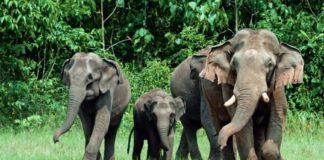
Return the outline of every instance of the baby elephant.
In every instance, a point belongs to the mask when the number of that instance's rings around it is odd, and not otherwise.
[[[134,143],[133,154],[132,156],[134,160],[139,160],[144,140],[148,140],[148,146],[147,159],[164,159],[171,160],[172,156],[173,142],[175,131],[175,125],[177,120],[183,115],[185,111],[184,101],[181,97],[174,98],[170,96],[164,91],[160,89],[154,89],[143,95],[136,101],[134,111],[133,110],[134,118]],[[160,152],[163,148],[163,157],[161,158]],[[129,145],[130,138],[127,144]]]

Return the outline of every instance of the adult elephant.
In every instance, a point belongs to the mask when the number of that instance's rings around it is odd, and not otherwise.
[[[227,146],[232,145],[232,135],[236,134],[237,145],[241,159],[282,159],[280,152],[280,148],[285,124],[287,105],[285,94],[284,86],[288,84],[302,82],[303,74],[303,59],[298,49],[287,44],[279,42],[274,33],[264,29],[260,30],[243,29],[237,33],[234,37],[223,44],[211,47],[206,61],[206,65],[200,75],[207,80],[202,80],[202,89],[209,105],[216,130],[219,131],[218,142],[222,149],[226,159],[234,159],[232,148]]]
[[[129,83],[118,64],[114,61],[100,58],[99,56],[93,53],[76,53],[72,58],[65,61],[62,71],[63,81],[69,88],[69,99],[67,116],[62,126],[58,129],[56,131],[53,137],[54,143],[58,142],[60,136],[70,129],[78,113],[81,120],[85,138],[85,151],[83,159],[101,159],[101,155],[99,151],[100,145],[105,137],[104,159],[114,159],[114,145],[117,131],[126,108],[131,96]]]
[[[176,155],[178,159],[188,159],[188,154],[190,151],[191,158],[197,160],[202,159],[202,157],[198,147],[197,141],[197,137],[196,133],[198,129],[203,128],[206,132],[210,145],[209,159],[220,159],[220,151],[217,145],[216,137],[215,136],[216,132],[213,126],[211,119],[209,115],[207,106],[201,93],[200,81],[199,72],[203,69],[206,56],[206,50],[202,50],[198,54],[193,56],[186,59],[177,67],[173,73],[171,83],[171,92],[174,97],[180,96],[184,98],[186,105],[186,111],[184,115],[180,118],[182,124],[184,128],[182,132],[179,146]]]

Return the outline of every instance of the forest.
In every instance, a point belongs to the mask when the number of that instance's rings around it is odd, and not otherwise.
[[[161,88],[170,93],[170,83],[171,75],[175,67],[188,57],[209,45],[219,44],[234,36],[237,31],[244,28],[261,29],[267,29],[275,33],[280,42],[285,42],[299,49],[305,62],[303,83],[286,87],[286,95],[288,102],[288,110],[286,134],[289,144],[283,144],[292,148],[283,150],[288,155],[288,159],[296,159],[292,151],[298,152],[302,149],[295,146],[304,143],[314,146],[303,152],[304,159],[322,159],[319,148],[323,148],[324,114],[324,11],[324,3],[320,0],[198,0],[77,0],[2,0],[0,4],[0,139],[7,139],[4,143],[0,145],[0,159],[21,159],[25,153],[15,154],[15,150],[9,149],[10,143],[16,136],[16,144],[23,143],[27,145],[45,144],[49,147],[35,149],[48,154],[39,154],[26,159],[44,159],[49,154],[55,159],[81,159],[83,144],[76,152],[62,154],[68,157],[58,157],[61,155],[51,155],[53,151],[47,148],[56,148],[55,152],[63,151],[51,144],[51,137],[55,130],[63,121],[67,111],[68,89],[62,82],[61,72],[64,61],[69,58],[77,52],[93,52],[102,57],[111,59],[119,63],[131,84],[132,95],[119,132],[124,137],[122,141],[126,144],[126,139],[133,124],[132,111],[136,99],[146,92],[154,88]],[[79,120],[69,136],[83,137]],[[29,135],[36,141],[20,142],[25,139],[24,135]],[[72,138],[65,147],[77,145]],[[313,137],[314,142],[307,139],[301,139],[297,142],[300,137]],[[38,139],[37,134],[44,134],[45,139]],[[181,130],[180,122],[177,126],[177,133]],[[117,159],[129,159],[121,156],[117,154]],[[23,149],[16,146],[16,150]]]

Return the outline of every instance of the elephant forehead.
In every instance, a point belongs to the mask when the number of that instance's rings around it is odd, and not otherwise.
[[[101,58],[96,54],[92,52],[86,53],[82,52],[78,52],[71,58],[78,60],[87,59],[100,60]]]
[[[156,113],[161,114],[170,114],[172,112],[172,108],[169,106],[171,105],[165,102],[159,102],[154,109],[156,112]]]
[[[78,52],[75,54],[74,55],[72,58],[75,59],[81,59],[85,57],[86,55],[86,53],[82,52]]]

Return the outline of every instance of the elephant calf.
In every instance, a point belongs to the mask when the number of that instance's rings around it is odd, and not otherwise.
[[[120,66],[115,63],[114,61],[100,58],[99,56],[93,53],[76,53],[72,58],[65,61],[62,71],[63,81],[69,88],[69,94],[68,111],[67,116],[62,126],[58,129],[56,131],[53,137],[54,143],[58,142],[60,136],[70,129],[77,114],[78,114],[82,123],[85,139],[85,151],[83,159],[101,159],[99,148],[104,138],[105,140],[104,159],[114,159],[114,145],[117,131],[126,108],[131,96],[130,85],[128,81],[122,72]]]
[[[173,98],[164,91],[160,89],[153,89],[140,97],[135,104],[135,107],[133,112],[134,116],[134,138],[133,159],[139,160],[143,144],[144,139],[148,140],[148,159],[160,159],[160,152],[162,148],[164,150],[163,159],[171,160],[172,156],[172,151],[176,120],[177,120],[185,113],[184,101],[181,97]]]

